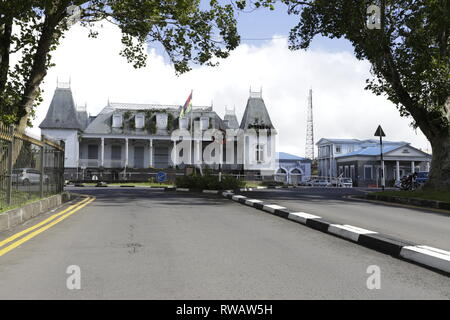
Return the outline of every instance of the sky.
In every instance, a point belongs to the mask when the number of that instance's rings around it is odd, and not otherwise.
[[[38,126],[46,115],[57,81],[70,81],[76,105],[87,105],[87,111],[92,115],[97,115],[109,102],[174,104],[183,105],[192,88],[194,105],[203,106],[211,105],[220,116],[224,115],[225,107],[235,108],[238,119],[242,117],[249,94],[250,86],[254,92],[261,90],[267,108],[279,135],[279,150],[301,156],[305,154],[307,110],[307,99],[309,88],[313,89],[314,123],[315,143],[321,138],[348,138],[371,139],[378,125],[382,125],[389,141],[408,141],[417,148],[430,152],[431,147],[420,130],[414,130],[410,125],[411,119],[401,118],[395,106],[384,97],[378,97],[364,89],[366,79],[370,77],[370,64],[366,61],[358,61],[354,56],[351,45],[345,40],[315,39],[307,51],[292,51],[288,49],[287,36],[291,27],[295,25],[297,17],[286,14],[281,5],[273,13],[265,9],[257,10],[251,13],[240,13],[238,17],[238,30],[243,40],[240,46],[217,67],[196,66],[193,70],[178,77],[160,46],[149,43],[147,68],[135,69],[119,54],[121,49],[120,32],[117,27],[105,22],[97,39],[87,38],[87,30],[77,24],[71,28],[53,55],[56,66],[50,69],[43,85],[44,101],[38,108],[31,133],[40,134]]]

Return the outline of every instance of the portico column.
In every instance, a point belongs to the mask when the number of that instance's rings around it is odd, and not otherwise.
[[[128,138],[125,138],[125,167],[129,166],[128,165]]]
[[[411,163],[411,173],[414,173],[415,171],[415,163],[413,160]]]
[[[174,139],[173,144],[173,156],[174,154],[173,158],[174,156],[173,163],[174,161],[173,165],[176,166],[177,164],[177,157],[178,159],[177,153],[176,142]]]
[[[149,166],[152,167],[153,167],[153,139],[150,139],[149,142]]]
[[[426,163],[426,169],[428,173],[430,170],[430,163],[428,160]]]
[[[399,161],[396,161],[396,181],[399,182],[400,180],[400,168]]]
[[[104,139],[102,136],[101,141],[101,159],[100,157],[101,161],[100,166],[103,167],[104,167]]]

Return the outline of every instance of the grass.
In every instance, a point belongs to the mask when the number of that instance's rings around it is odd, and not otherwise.
[[[263,184],[259,181],[245,181],[245,187],[250,188],[255,188],[262,185]]]
[[[446,202],[450,202],[450,191],[440,191],[416,190],[414,191],[388,191],[374,192],[373,194],[377,195],[381,195],[398,197],[409,198],[413,198],[429,200],[434,200]]]
[[[30,203],[37,201],[41,199],[41,197],[24,192],[17,191],[13,191],[12,196],[12,205],[8,206],[5,201],[5,199],[3,196],[0,200],[0,213],[24,206]]]

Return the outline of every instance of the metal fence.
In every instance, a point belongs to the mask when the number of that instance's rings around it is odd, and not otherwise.
[[[22,132],[18,132],[12,125],[8,127],[0,123],[0,210],[20,205],[30,201],[62,192],[64,187],[64,141],[58,142],[49,139],[42,136],[40,140],[32,137]]]

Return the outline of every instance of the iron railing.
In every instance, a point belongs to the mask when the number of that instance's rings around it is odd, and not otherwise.
[[[39,140],[15,129],[14,126],[6,126],[0,122],[0,211],[24,204],[30,201],[62,192],[64,187],[64,141],[57,142],[43,136]]]

